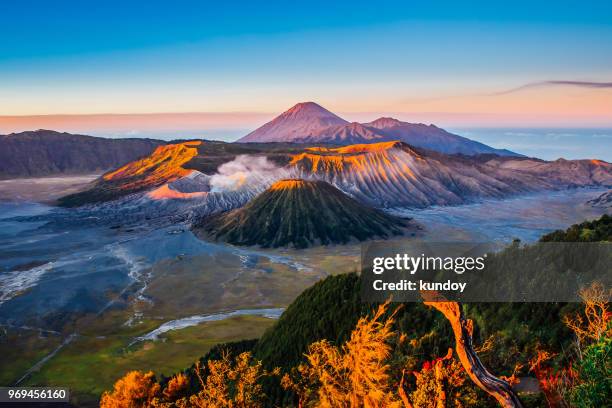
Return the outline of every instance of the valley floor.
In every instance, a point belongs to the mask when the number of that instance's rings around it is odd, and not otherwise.
[[[295,250],[289,249],[267,250],[240,248],[198,240],[186,227],[174,225],[158,228],[129,229],[112,225],[92,226],[71,220],[72,210],[56,209],[39,204],[0,204],[0,321],[0,385],[45,385],[70,386],[79,405],[94,405],[102,390],[110,388],[116,379],[130,369],[149,370],[168,375],[188,366],[217,343],[258,337],[275,322],[270,316],[239,315],[164,332],[157,340],[135,341],[140,337],[170,321],[196,315],[204,315],[248,309],[285,308],[305,289],[327,275],[351,272],[359,269],[361,244]],[[398,209],[394,211],[413,217],[425,228],[425,239],[480,240],[507,242],[516,237],[529,242],[545,232],[598,216],[608,210],[588,207],[585,203],[603,191],[585,189],[534,195],[503,201],[487,201],[466,206],[414,210]],[[44,197],[47,184],[43,182],[40,190],[29,197]]]
[[[45,203],[51,203],[55,200],[66,195],[81,191],[87,185],[99,177],[100,174],[54,177],[38,178],[27,178],[0,180],[0,202],[17,200],[22,201],[29,201]]]

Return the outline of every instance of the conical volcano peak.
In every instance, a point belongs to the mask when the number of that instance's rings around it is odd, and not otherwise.
[[[348,122],[338,116],[315,102],[302,102],[295,105],[288,110],[284,112],[275,119],[298,121],[322,121],[329,125],[340,125],[348,123]]]
[[[320,105],[314,102],[302,102],[298,103],[280,115],[292,116],[303,115],[307,115],[312,117],[317,116],[333,117],[340,118],[330,111],[326,109]]]
[[[314,102],[303,102],[295,105],[272,120],[238,141],[243,142],[288,142],[318,134],[328,128],[342,126],[348,124],[348,122]]]
[[[228,242],[235,245],[255,245],[265,247],[282,247],[286,246],[302,248],[314,245],[342,244],[374,238],[383,238],[402,233],[407,226],[406,221],[387,214],[381,211],[365,206],[327,182],[319,180],[287,179],[278,181],[243,207],[227,213],[212,215],[195,224],[195,230],[204,233],[207,237]]]
[[[285,179],[275,182],[270,188],[270,190],[286,190],[297,189],[305,187],[307,182],[302,179]]]
[[[313,110],[328,111],[320,105],[315,102],[309,101],[305,101],[307,102],[302,102],[296,103],[293,107],[288,110],[288,112],[291,111],[304,110],[309,109]]]

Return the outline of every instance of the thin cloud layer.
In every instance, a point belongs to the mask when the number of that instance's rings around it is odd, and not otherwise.
[[[585,88],[594,89],[608,89],[612,88],[612,82],[605,82],[583,81],[561,80],[549,80],[545,81],[540,81],[526,84],[518,87],[503,91],[491,94],[492,96],[509,94],[533,88],[537,88],[553,86],[568,86]]]

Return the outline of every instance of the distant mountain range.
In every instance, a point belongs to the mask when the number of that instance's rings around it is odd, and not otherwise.
[[[305,102],[296,105],[273,120],[240,139],[237,143],[258,143],[279,142],[310,145],[346,145],[360,143],[374,143],[396,140],[402,141],[412,146],[449,154],[475,155],[480,154],[494,154],[502,156],[519,156],[513,152],[493,148],[478,142],[448,132],[433,125],[407,123],[391,118],[381,118],[368,123],[350,123],[315,103]],[[158,147],[167,143],[161,140],[141,138],[113,139],[57,132],[50,129],[0,135],[0,179],[81,174],[111,170],[149,154]]]
[[[124,164],[150,154],[155,148],[166,143],[160,140],[148,139],[111,139],[57,132],[50,129],[0,135],[0,179],[57,175],[81,174],[107,171],[118,167]]]
[[[518,154],[504,149],[496,149],[486,145],[446,131],[433,125],[419,124],[404,122],[391,118],[383,117],[368,123],[350,123],[319,105],[313,102],[305,102],[297,104],[271,121],[238,140],[238,142],[283,142],[306,143],[330,143],[344,145],[362,143],[372,143],[385,141],[400,140],[413,146],[450,154],[474,155],[479,154],[495,154],[503,156],[519,156]]]
[[[325,181],[362,204],[380,208],[403,206],[423,208],[434,205],[457,205],[483,198],[502,198],[528,192],[588,186],[612,186],[612,164],[597,160],[563,160],[549,161],[512,155],[447,132],[432,125],[410,124],[390,118],[381,118],[366,124],[350,123],[314,103],[302,103],[245,137],[246,142],[229,143],[201,140],[170,142],[147,139],[108,139],[43,130],[0,136],[0,178],[77,174],[108,171],[84,191],[64,197],[59,203],[68,207],[104,202],[134,195],[145,201],[192,200],[199,209],[198,216],[241,207],[278,180],[290,177],[300,179]],[[235,186],[228,190],[223,183],[228,181]],[[220,175],[220,167],[227,164],[225,171]],[[368,143],[352,143],[356,140]]]

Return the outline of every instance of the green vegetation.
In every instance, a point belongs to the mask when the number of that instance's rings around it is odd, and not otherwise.
[[[302,363],[309,344],[325,339],[339,345],[347,340],[358,319],[373,310],[376,305],[360,302],[360,278],[356,273],[327,277],[307,290],[292,303],[274,326],[267,331],[253,349],[254,358],[262,360],[266,368],[280,367],[287,369]],[[576,305],[559,304],[509,303],[480,303],[463,306],[467,316],[475,321],[475,345],[481,346],[488,342],[492,348],[479,354],[483,363],[497,374],[511,376],[517,362],[528,368],[529,360],[539,347],[560,353],[572,343],[571,331],[563,324],[562,316],[577,309]],[[396,330],[407,335],[407,339],[398,349],[400,359],[405,359],[411,370],[417,370],[423,363],[445,354],[449,347],[454,347],[454,338],[449,324],[440,313],[420,303],[405,303],[396,315]],[[265,389],[272,402],[279,403],[291,400],[291,396],[281,390],[277,383],[272,383]]]
[[[199,361],[202,367],[209,362],[222,360],[227,351],[231,360],[246,352],[251,352],[254,360],[261,360],[264,369],[269,370],[279,367],[282,374],[293,373],[293,369],[306,361],[305,356],[312,344],[322,340],[328,340],[330,349],[346,343],[361,317],[370,316],[378,305],[360,302],[361,279],[356,272],[326,277],[299,295],[277,322],[265,318],[244,316],[165,333],[163,341],[143,343],[127,347],[132,338],[156,326],[152,320],[145,320],[142,326],[107,331],[104,336],[96,337],[94,329],[75,339],[31,377],[25,385],[65,385],[73,388],[78,405],[95,405],[103,390],[109,390],[115,380],[130,370],[153,371],[164,390],[172,378],[164,376],[183,371],[186,375],[190,395],[202,390],[193,363],[196,356],[205,354]],[[579,360],[576,356],[574,335],[564,321],[564,316],[573,315],[582,307],[576,304],[542,303],[480,303],[463,305],[466,316],[474,321],[474,343],[485,366],[497,375],[535,376],[530,369],[531,360],[543,349],[553,356],[548,360],[551,375],[566,369],[573,363],[581,381],[567,395],[576,407],[605,406],[611,395],[610,339],[605,337],[584,346]],[[391,374],[391,381],[399,383],[397,367],[403,367],[407,374],[407,389],[413,390],[417,383],[411,372],[422,372],[455,345],[450,325],[439,312],[420,303],[406,303],[393,316],[393,330],[406,335],[394,348],[388,360],[394,370]],[[281,387],[281,376],[266,376],[260,380],[267,406],[292,406],[297,404],[297,391]],[[570,231],[596,231],[594,236],[604,237],[611,218],[605,216],[599,220],[574,226],[555,236],[557,241],[570,240],[576,235]],[[194,277],[183,281],[194,283],[201,264],[192,271],[184,270],[176,277],[169,273],[158,287],[152,284],[153,293],[162,293],[166,287],[175,287],[172,279]],[[483,407],[493,406],[490,399],[468,382],[461,389],[477,400],[474,406]],[[542,394],[520,396],[527,407],[544,406]],[[97,324],[114,328],[116,321],[125,321],[124,316],[114,316],[110,313]],[[510,258],[525,249],[516,243],[501,254]],[[174,310],[175,306],[160,303],[161,310]],[[235,295],[244,294],[244,288],[236,288]],[[396,305],[391,304],[386,316],[390,316]],[[28,356],[28,364],[40,356]],[[281,276],[292,276],[288,271]]]
[[[268,368],[279,366],[294,366],[301,362],[308,345],[318,340],[327,339],[338,344],[342,343],[355,325],[359,317],[367,313],[369,305],[361,302],[359,294],[360,278],[354,273],[350,273],[326,278],[303,292],[286,310],[273,327],[265,333],[255,347],[254,352],[255,357],[265,362]]]
[[[591,242],[612,241],[612,216],[605,214],[599,219],[591,221],[586,221],[580,224],[573,225],[565,230],[558,230],[543,236],[540,240],[540,242]]]
[[[154,371],[162,378],[164,373],[169,374],[177,372],[193,363],[194,357],[208,350],[214,350],[217,344],[230,342],[247,338],[256,338],[261,336],[264,330],[273,324],[273,320],[255,316],[240,316],[221,321],[203,323],[199,325],[165,333],[160,340],[141,343],[128,347],[132,340],[133,336],[78,337],[63,349],[37,372],[32,375],[24,385],[66,386],[70,388],[74,397],[73,402],[80,406],[95,406],[103,390],[111,388],[113,383],[126,372],[131,370]]]
[[[582,359],[577,365],[576,369],[583,382],[572,389],[571,396],[571,402],[576,408],[603,407],[612,402],[612,338],[608,337],[604,337],[597,342],[589,346],[584,352]]]
[[[529,366],[542,349],[549,354],[549,373],[560,372],[574,360],[575,335],[566,325],[564,318],[577,312],[581,307],[577,304],[545,303],[479,303],[464,305],[464,312],[474,323],[474,342],[484,365],[498,375],[535,376]],[[222,345],[202,359],[202,363],[217,359],[220,351],[226,349],[234,356],[247,350],[269,370],[279,366],[284,373],[304,362],[309,345],[324,339],[336,345],[346,342],[360,317],[367,316],[377,305],[360,302],[360,278],[355,272],[326,278],[303,292],[287,309],[278,321],[256,342]],[[424,364],[445,354],[447,349],[455,344],[450,326],[442,315],[420,303],[407,303],[394,315],[394,329],[407,336],[391,357],[391,361],[401,361],[403,365],[416,372]],[[576,406],[603,405],[610,398],[610,341],[605,339],[585,349],[583,359],[576,367],[581,379],[580,385],[572,391],[571,398]],[[566,231],[552,233],[542,238],[543,242],[571,242],[578,237],[592,241],[609,239],[610,217],[605,216],[598,220],[573,226]],[[297,403],[296,394],[281,387],[278,379],[266,378],[263,382],[268,406],[293,405]],[[528,406],[544,406],[544,394],[525,394],[521,397]],[[497,256],[511,258],[527,248],[516,243]],[[477,390],[479,397],[475,406],[488,407],[492,401]],[[189,372],[193,385],[195,380],[193,368]],[[554,381],[539,377],[538,381]]]
[[[50,353],[62,343],[63,338],[60,334],[46,333],[40,333],[36,330],[23,330],[3,327],[0,333],[0,368],[0,384],[6,386],[14,384],[26,371],[42,358]]]

